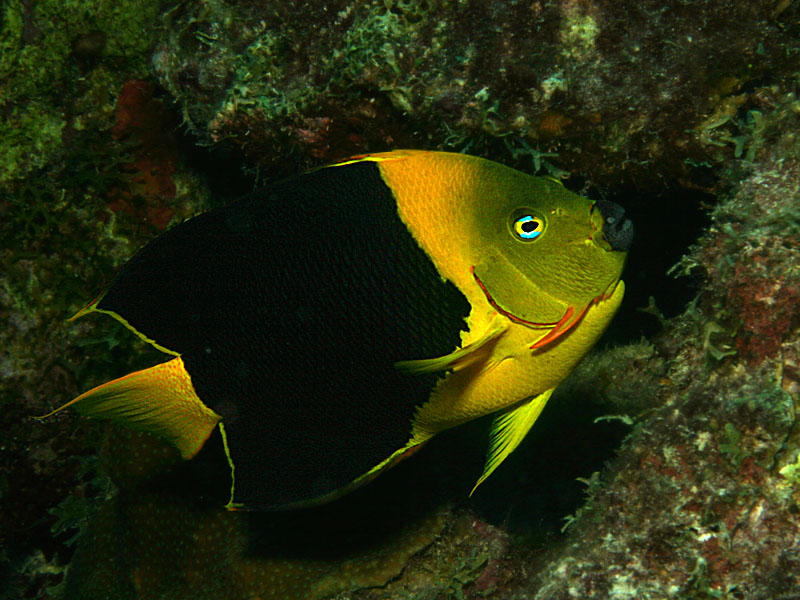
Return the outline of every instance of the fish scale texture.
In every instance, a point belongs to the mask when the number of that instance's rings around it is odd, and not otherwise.
[[[396,202],[374,162],[323,169],[270,187],[245,199],[180,224],[146,247],[128,264],[97,306],[119,314],[143,335],[181,355],[200,399],[223,417],[236,476],[235,501],[254,507],[270,507],[330,493],[362,475],[406,443],[415,408],[427,400],[438,376],[402,374],[394,366],[396,361],[429,358],[447,354],[457,347],[470,305],[454,285],[440,279],[433,259],[422,250],[398,216]]]

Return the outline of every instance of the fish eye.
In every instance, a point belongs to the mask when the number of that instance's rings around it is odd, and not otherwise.
[[[544,229],[544,222],[541,218],[528,214],[522,214],[515,217],[511,224],[511,228],[514,235],[519,239],[525,241],[530,241],[539,237],[542,233]]]

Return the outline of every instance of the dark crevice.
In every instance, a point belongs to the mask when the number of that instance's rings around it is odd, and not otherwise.
[[[661,330],[661,324],[654,315],[640,310],[648,306],[650,296],[654,299],[655,305],[667,319],[681,314],[697,293],[697,279],[667,274],[670,269],[679,262],[710,222],[704,207],[713,204],[714,196],[704,192],[675,187],[647,192],[623,189],[613,191],[605,198],[623,206],[628,217],[633,220],[635,229],[634,239],[622,277],[626,285],[626,292],[623,304],[602,341],[608,344],[623,344],[654,336]]]

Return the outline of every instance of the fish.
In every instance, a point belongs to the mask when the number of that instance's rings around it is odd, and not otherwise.
[[[494,414],[485,464],[473,492],[523,440],[556,388],[595,344],[620,306],[625,291],[621,275],[634,229],[621,206],[576,195],[555,179],[531,176],[487,159],[439,151],[401,150],[356,156],[271,185],[231,203],[190,218],[161,234],[132,257],[107,289],[71,318],[103,312],[169,356],[164,362],[99,385],[44,416],[72,407],[80,415],[111,420],[153,434],[174,446],[185,461],[194,458],[216,430],[220,434],[231,475],[228,510],[292,509],[326,503],[350,492],[414,453],[438,433],[485,415]]]

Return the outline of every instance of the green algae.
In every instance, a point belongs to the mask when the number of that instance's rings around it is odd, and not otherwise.
[[[94,452],[90,423],[76,428],[71,418],[51,420],[45,425],[29,419],[80,391],[88,382],[108,379],[122,363],[135,366],[148,352],[118,331],[116,343],[92,344],[94,324],[89,321],[67,325],[65,320],[113,277],[113,271],[152,233],[152,227],[122,212],[113,212],[111,202],[127,193],[133,177],[134,144],[114,137],[118,95],[126,80],[147,77],[160,2],[98,2],[41,0],[36,2],[9,0],[0,8],[0,216],[0,318],[5,325],[0,332],[0,405],[3,409],[0,496],[1,596],[38,598],[62,576],[72,527],[88,515],[83,511],[101,494],[70,456]],[[191,210],[194,185],[184,185],[172,203],[178,213]],[[87,368],[86,355],[95,355],[99,362]]]
[[[159,3],[126,1],[112,3],[72,1],[68,2],[48,1],[38,2],[27,8],[21,0],[10,0],[4,8],[2,29],[0,33],[0,102],[6,108],[7,116],[0,125],[0,136],[5,141],[0,147],[0,186],[21,179],[36,170],[59,158],[65,128],[72,125],[76,110],[75,103],[87,94],[94,103],[98,100],[93,83],[97,76],[88,77],[75,53],[76,40],[93,31],[103,32],[106,42],[93,50],[96,58],[104,63],[94,68],[115,75],[117,85],[121,85],[123,72],[130,78],[147,74],[146,52],[154,42],[153,23],[159,13]],[[106,93],[104,101],[94,107],[94,111],[102,113],[105,105],[113,101],[113,94]]]
[[[475,3],[359,0],[319,4],[270,2],[235,5],[218,1],[180,5],[170,12],[153,61],[157,75],[184,109],[191,128],[206,144],[215,141],[242,148],[249,160],[266,169],[277,168],[275,154],[294,152],[331,160],[355,153],[387,149],[399,142],[500,156],[505,138],[526,142],[543,154],[559,154],[559,168],[598,180],[623,178],[636,186],[656,172],[706,185],[705,163],[713,168],[732,157],[753,158],[760,147],[746,131],[760,128],[759,115],[768,110],[767,87],[796,71],[797,60],[784,22],[775,20],[771,0],[727,6],[709,0],[670,8],[655,0],[637,3],[493,2],[480,9]],[[303,135],[309,119],[329,119],[340,140]],[[780,17],[790,22],[792,9]]]

